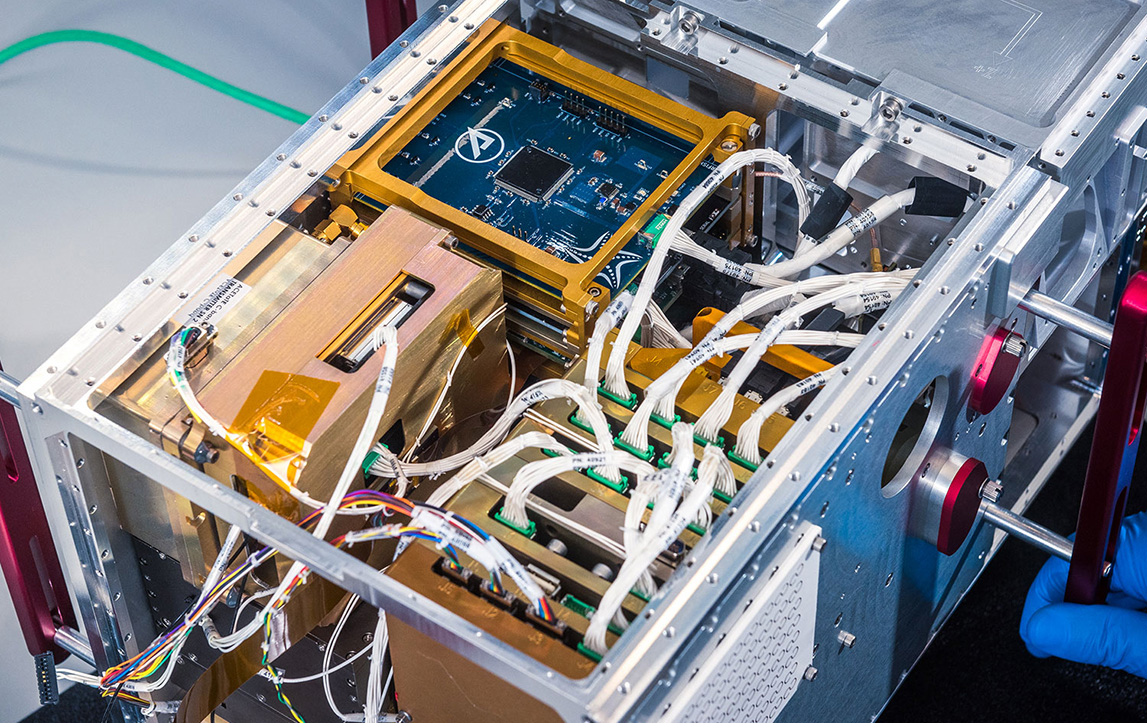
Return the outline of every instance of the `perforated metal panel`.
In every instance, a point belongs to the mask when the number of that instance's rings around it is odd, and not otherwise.
[[[762,723],[773,722],[795,692],[812,660],[820,553],[813,549],[813,542],[819,535],[821,528],[808,524],[795,535],[791,548],[776,562],[777,570],[754,596],[740,617],[732,625],[721,642],[682,692],[676,714],[667,716],[670,720],[691,721],[740,721]]]

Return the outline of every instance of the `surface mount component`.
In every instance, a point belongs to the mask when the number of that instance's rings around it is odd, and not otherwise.
[[[490,24],[480,29],[451,63],[381,131],[340,162],[342,185],[334,191],[365,203],[402,205],[455,230],[462,252],[505,272],[510,335],[529,348],[542,351],[564,367],[584,348],[593,312],[636,278],[651,254],[651,245],[641,232],[657,212],[667,210],[728,154],[743,147],[756,128],[749,117],[733,111],[718,119],[675,103],[607,73],[505,25]]]
[[[147,693],[184,723],[218,714],[233,723],[297,716],[314,723],[367,716],[368,698],[396,720],[648,723],[701,719],[774,723],[871,722],[1010,532],[1072,560],[1070,599],[1101,600],[1143,412],[1144,278],[1133,274],[1147,232],[1145,130],[1147,8],[1131,3],[1006,3],[938,25],[936,3],[781,3],[461,0],[434,8],[20,385],[0,373],[0,398],[20,406],[21,436],[4,417],[8,439],[27,439],[64,579],[50,585],[57,602],[75,599],[79,622],[46,610],[29,639],[89,657],[109,694],[173,670],[169,685]],[[1024,510],[1098,409],[1100,421],[1075,546],[1022,517]],[[39,555],[52,549],[10,525],[10,547]],[[351,492],[330,515],[316,515],[340,479]],[[144,723],[143,709],[125,700],[127,721]],[[829,221],[806,223],[825,197]]]
[[[550,196],[572,175],[574,168],[572,164],[555,155],[532,146],[523,146],[494,175],[495,183],[499,186],[518,194],[535,203],[549,200]]]

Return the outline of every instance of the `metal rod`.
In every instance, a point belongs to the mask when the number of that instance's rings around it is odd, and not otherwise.
[[[1008,533],[1066,561],[1071,560],[1073,546],[1071,541],[1044,527],[1023,517],[1000,505],[983,499],[981,504],[984,520]]]
[[[996,503],[983,499],[981,503],[981,510],[985,521],[1015,537],[1067,562],[1072,560],[1073,543],[1066,538]],[[1103,574],[1106,578],[1112,572],[1111,563],[1106,563]]]
[[[91,647],[78,631],[68,626],[64,626],[56,629],[53,640],[56,644],[92,667],[96,667]]]
[[[1032,289],[1019,303],[1019,307],[1110,349],[1112,341],[1113,326],[1058,300]]]
[[[20,409],[20,399],[17,390],[19,382],[14,378],[0,370],[0,402],[4,402]]]

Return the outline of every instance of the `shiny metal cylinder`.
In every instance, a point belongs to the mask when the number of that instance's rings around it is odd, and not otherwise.
[[[95,667],[94,657],[90,646],[79,631],[67,626],[56,628],[54,642],[62,648],[89,665]]]
[[[16,379],[0,371],[0,402],[5,402],[17,408],[20,408],[20,399],[17,392],[18,382]]]
[[[1036,315],[1108,348],[1111,346],[1113,326],[1058,300],[1034,290],[1019,301],[1019,306]]]
[[[984,520],[998,528],[1049,553],[1066,561],[1071,561],[1072,545],[1071,541],[1044,527],[1023,517],[1000,505],[983,499],[981,506]]]

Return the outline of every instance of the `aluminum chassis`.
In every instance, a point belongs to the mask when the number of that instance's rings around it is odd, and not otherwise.
[[[921,390],[935,378],[947,379],[924,435],[962,454],[978,457],[1009,484],[1004,501],[1021,512],[1096,410],[1095,363],[1080,378],[1046,388],[1056,418],[1044,419],[1027,443],[1042,445],[1004,468],[1012,401],[977,419],[965,412],[971,367],[982,338],[999,319],[1014,318],[1039,347],[1053,342],[1050,325],[1015,309],[1052,259],[1063,218],[1091,182],[1104,225],[1088,239],[1082,268],[1045,292],[1072,303],[1110,257],[1101,312],[1107,312],[1133,252],[1119,243],[1136,210],[1143,180],[1132,173],[1147,87],[1137,53],[1147,50],[1147,22],[1141,17],[1126,43],[1111,48],[1093,86],[1073,102],[1040,148],[987,149],[956,131],[926,120],[900,135],[880,130],[879,108],[889,95],[877,88],[863,97],[794,67],[746,41],[729,54],[729,32],[681,5],[657,9],[636,42],[781,90],[781,108],[853,138],[884,136],[882,151],[916,163],[962,170],[984,181],[988,189],[975,216],[956,231],[847,363],[847,368],[810,407],[679,572],[591,676],[579,682],[565,678],[355,559],[331,547],[90,410],[125,362],[148,355],[167,339],[172,314],[350,147],[390,115],[489,17],[515,18],[518,9],[499,0],[461,0],[427,14],[317,114],[22,384],[0,374],[0,398],[18,406],[43,497],[86,636],[64,629],[56,641],[102,669],[136,652],[155,635],[126,533],[121,530],[99,455],[109,455],[365,599],[550,705],[568,722],[653,718],[675,699],[674,677],[687,673],[733,623],[753,583],[805,518],[821,526],[828,541],[822,562],[816,629],[818,678],[801,683],[782,720],[870,720],[879,711],[1004,537],[982,527],[957,555],[947,559],[904,533],[911,494],[883,495],[870,470],[879,470],[900,419]],[[590,5],[567,3],[563,10],[526,3],[522,10],[612,28]],[[852,649],[835,646],[837,627],[858,637]]]

